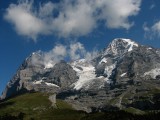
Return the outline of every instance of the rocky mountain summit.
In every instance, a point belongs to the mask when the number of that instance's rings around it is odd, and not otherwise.
[[[41,63],[43,58],[43,52],[39,51],[31,54],[23,63],[18,70],[14,76],[7,85],[0,99],[5,99],[21,93],[32,91],[36,91],[47,92],[55,94],[56,92],[56,97],[64,100],[68,103],[72,105],[72,107],[78,110],[83,110],[88,112],[99,111],[104,111],[108,110],[132,108],[143,110],[159,110],[160,100],[160,50],[152,47],[141,45],[129,39],[117,38],[112,41],[109,45],[92,60],[80,59],[75,61],[69,62],[61,61],[50,67],[46,67]],[[39,64],[34,64],[33,59],[35,57]]]

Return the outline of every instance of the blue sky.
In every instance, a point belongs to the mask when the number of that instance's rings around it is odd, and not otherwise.
[[[49,55],[53,56],[53,52],[58,57],[53,59],[56,61],[63,58],[68,58],[72,60],[80,58],[84,54],[88,53],[93,54],[91,51],[100,50],[107,46],[109,42],[115,38],[128,38],[132,39],[141,44],[149,45],[160,49],[160,1],[158,0],[91,0],[47,0],[43,1],[15,0],[5,1],[7,0],[1,0],[0,3],[0,56],[1,54],[0,63],[0,93],[5,89],[6,84],[13,76],[18,68],[21,64],[32,52],[40,50],[45,51]],[[81,53],[77,53],[78,49]]]

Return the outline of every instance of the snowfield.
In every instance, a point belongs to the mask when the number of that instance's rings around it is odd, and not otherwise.
[[[72,68],[77,72],[77,75],[79,78],[76,83],[72,84],[74,85],[74,89],[79,90],[80,90],[80,89],[85,87],[87,90],[86,85],[88,88],[90,84],[91,85],[94,79],[99,79],[103,80],[108,83],[112,83],[111,82],[109,78],[112,74],[113,69],[115,69],[116,65],[116,63],[112,64],[113,65],[107,66],[105,68],[105,72],[108,76],[106,77],[102,76],[96,77],[95,71],[95,67],[91,64],[87,62],[83,59],[82,60],[76,61],[72,63],[71,64]],[[107,60],[103,59],[105,63],[105,61]]]
[[[74,89],[78,90],[80,89],[85,85],[89,83],[94,79],[96,78],[95,69],[95,67],[88,63],[86,63],[84,59],[77,61],[71,64],[72,68],[77,72],[77,76],[79,77],[78,81],[75,83],[74,84]]]

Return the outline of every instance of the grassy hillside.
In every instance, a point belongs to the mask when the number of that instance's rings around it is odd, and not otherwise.
[[[0,116],[17,116],[22,118],[22,116],[24,120],[33,120],[31,119],[40,120],[54,120],[52,119],[60,120],[62,119],[69,120],[73,118],[73,120],[74,120],[74,118],[78,119],[84,116],[84,113],[81,113],[72,109],[72,107],[65,102],[61,100],[57,100],[57,108],[53,108],[51,105],[51,103],[48,98],[49,96],[48,94],[40,93],[29,93],[27,94],[21,95],[8,100],[4,102],[0,103]]]
[[[72,108],[71,105],[68,104],[62,100],[57,100],[57,103],[55,108],[51,107],[51,103],[48,98],[49,96],[48,94],[42,93],[29,93],[27,94],[21,95],[10,99],[0,103],[0,120],[159,120],[160,116],[160,114],[158,113],[143,114],[139,115],[134,114],[126,112],[127,111],[118,111],[94,113],[87,114],[87,113],[81,111],[77,111]],[[129,111],[133,111],[133,109],[129,109]]]

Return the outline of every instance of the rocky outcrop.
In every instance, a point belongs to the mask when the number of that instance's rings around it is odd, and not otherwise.
[[[57,85],[63,89],[65,89],[69,87],[71,85],[77,81],[77,77],[76,73],[71,66],[64,61],[60,61],[59,63],[55,64],[55,66],[51,70],[46,77],[47,77],[46,81]]]
[[[52,105],[52,106],[56,108],[57,107],[56,104],[56,94],[53,94],[49,96],[49,100],[51,101]]]

